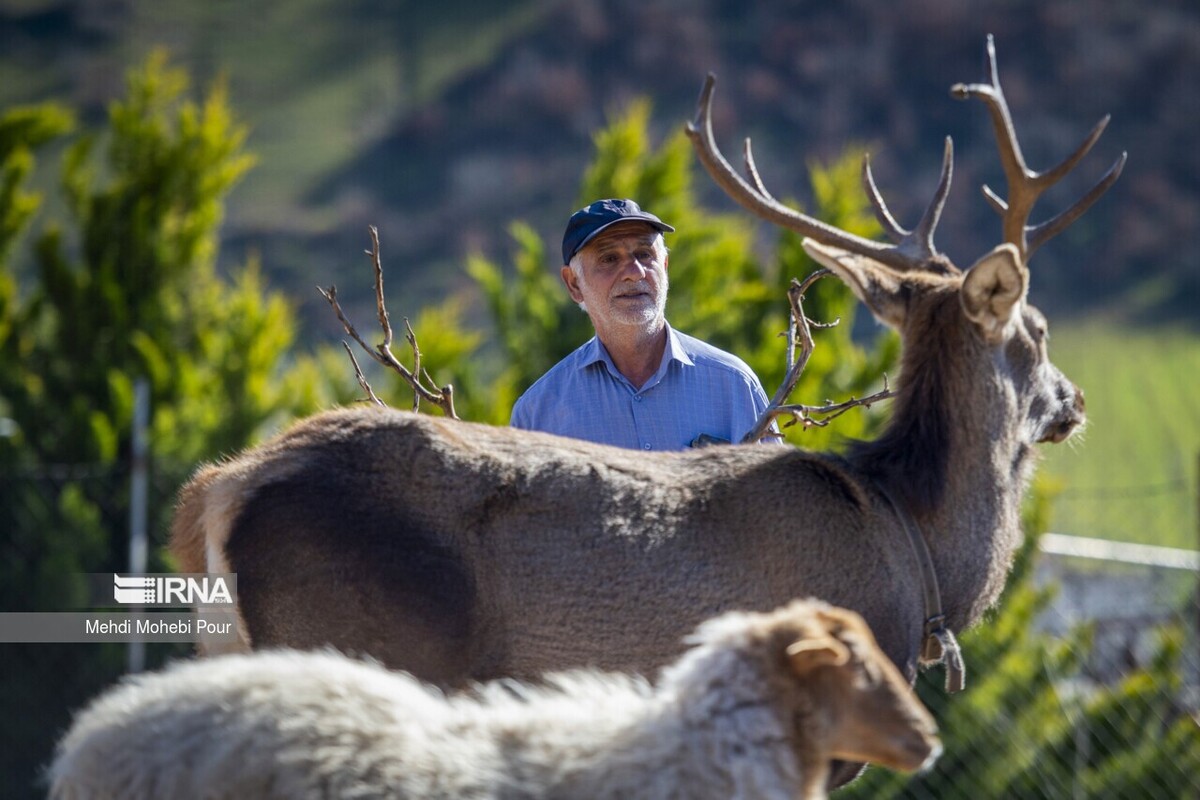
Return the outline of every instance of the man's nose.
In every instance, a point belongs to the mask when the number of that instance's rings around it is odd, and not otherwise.
[[[622,268],[622,278],[629,280],[640,280],[644,278],[649,271],[647,265],[643,263],[635,256],[630,255],[625,261]]]

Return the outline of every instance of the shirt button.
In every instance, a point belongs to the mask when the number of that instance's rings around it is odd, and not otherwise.
[[[641,397],[640,395],[635,395],[634,397],[634,401],[636,402],[640,402],[642,398]]]
[[[650,443],[645,443],[643,446],[645,450],[651,450],[652,446]]]

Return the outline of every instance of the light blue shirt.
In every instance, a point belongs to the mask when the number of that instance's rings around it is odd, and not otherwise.
[[[657,451],[687,449],[702,433],[730,443],[739,443],[768,404],[762,384],[742,359],[667,327],[668,341],[658,370],[639,390],[618,371],[604,346],[595,336],[548,371],[519,398],[512,411],[511,426],[542,431],[627,448]]]

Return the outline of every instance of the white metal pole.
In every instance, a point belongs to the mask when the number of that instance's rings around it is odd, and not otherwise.
[[[147,460],[150,411],[150,389],[148,381],[143,377],[135,381],[131,455],[129,569],[131,573],[143,573],[147,571],[148,555],[147,509],[148,495],[148,469]],[[129,672],[141,672],[145,666],[145,643],[140,641],[130,641],[127,653],[127,668]],[[140,609],[133,609],[134,616],[139,615]]]

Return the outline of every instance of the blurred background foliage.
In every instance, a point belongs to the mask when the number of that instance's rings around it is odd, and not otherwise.
[[[910,225],[933,186],[943,134],[957,137],[956,187],[939,243],[963,265],[992,245],[999,226],[980,199],[964,200],[984,180],[997,184],[994,149],[983,113],[945,101],[950,82],[978,79],[984,32],[997,33],[1003,79],[1033,163],[1054,163],[1105,110],[1116,114],[1101,151],[1063,191],[1076,194],[1121,147],[1133,156],[1114,194],[1037,257],[1033,300],[1052,311],[1055,361],[1087,389],[1092,428],[1083,449],[1051,452],[1049,468],[1067,478],[1053,500],[1076,532],[1195,547],[1195,454],[1200,448],[1200,409],[1188,378],[1200,369],[1194,314],[1198,276],[1192,241],[1199,165],[1190,141],[1195,105],[1177,102],[1196,78],[1200,11],[1190,3],[1041,4],[1025,1],[971,5],[901,0],[900,6],[700,3],[683,15],[671,2],[549,2],[409,4],[377,0],[232,3],[0,0],[0,610],[64,610],[84,603],[81,574],[125,568],[133,381],[147,380],[153,404],[152,568],[169,568],[161,550],[175,490],[197,464],[260,440],[297,416],[358,397],[334,318],[312,287],[337,282],[350,315],[371,340],[374,315],[366,225],[380,226],[392,317],[411,314],[426,365],[439,383],[454,382],[461,416],[502,425],[517,394],[591,332],[559,284],[555,254],[564,216],[597,196],[633,196],[672,224],[670,317],[676,326],[743,356],[772,392],[783,374],[787,281],[812,271],[794,236],[747,222],[695,167],[681,129],[705,70],[720,71],[716,120],[722,141],[750,133],[772,190],[820,218],[867,236],[879,235],[858,187],[859,153],[882,147],[873,164],[897,215]],[[902,784],[877,771],[855,790],[867,796],[1039,796],[1029,776],[1080,758],[1081,729],[1120,732],[1087,743],[1089,796],[1172,797],[1175,775],[1198,760],[1195,722],[1166,698],[1177,676],[1178,644],[1165,631],[1160,658],[1120,682],[1064,697],[1060,678],[1087,647],[1039,636],[1028,625],[1047,597],[1029,583],[1024,561],[995,620],[963,638],[977,691],[944,702],[925,685],[922,691],[958,744],[922,784]],[[117,647],[0,645],[0,719],[0,773],[7,797],[41,796],[34,777],[73,710],[123,671]],[[871,392],[897,360],[897,340],[860,314],[845,286],[823,279],[805,301],[810,317],[842,323],[816,333],[816,351],[794,399],[811,403]],[[792,441],[818,448],[875,432],[887,408],[845,415],[831,429],[788,430]],[[1154,502],[1117,516],[1095,501],[1116,486]],[[368,369],[374,387],[394,406],[407,407],[409,393],[393,376]],[[1027,529],[1046,530],[1044,504]],[[163,647],[153,663],[183,651]]]
[[[580,179],[594,152],[593,136],[647,97],[646,129],[653,142],[669,142],[691,114],[705,72],[718,74],[714,125],[728,153],[750,134],[767,183],[776,195],[823,207],[810,165],[828,169],[849,154],[869,149],[881,188],[902,224],[913,225],[936,181],[943,136],[954,136],[955,178],[937,244],[962,267],[992,247],[999,235],[999,221],[977,192],[980,184],[1003,185],[987,113],[948,97],[950,84],[983,79],[983,37],[995,34],[1004,85],[1030,166],[1045,170],[1070,152],[1094,122],[1111,112],[1111,124],[1093,155],[1046,197],[1033,219],[1045,219],[1085,191],[1122,149],[1131,153],[1124,174],[1107,198],[1036,254],[1031,297],[1053,320],[1055,361],[1087,391],[1092,425],[1083,451],[1051,448],[1045,466],[1067,484],[1055,501],[1056,525],[1067,532],[1195,549],[1200,407],[1186,377],[1200,370],[1196,307],[1200,300],[1195,219],[1200,215],[1200,151],[1192,145],[1200,106],[1187,100],[1200,80],[1200,6],[1191,0],[1079,3],[1032,0],[897,0],[888,4],[702,0],[511,0],[447,0],[435,6],[386,0],[212,0],[0,0],[0,109],[55,100],[91,135],[104,126],[129,68],[163,45],[201,86],[223,82],[258,164],[227,192],[215,270],[226,278],[257,261],[262,281],[291,300],[294,337],[315,350],[341,336],[336,322],[313,287],[338,283],[346,310],[360,322],[373,316],[371,282],[359,259],[369,224],[380,228],[394,311],[414,317],[445,300],[486,350],[503,343],[488,323],[490,299],[464,265],[479,259],[498,264],[502,282],[524,281],[516,266],[544,270],[548,302],[559,303],[553,255],[565,216],[590,197]],[[73,139],[50,139],[28,185],[45,197],[34,230],[66,214],[56,164]],[[775,277],[778,233],[734,211],[735,236],[750,237],[754,260]],[[735,208],[706,178],[692,186],[695,202],[716,220]],[[27,285],[38,269],[32,248],[19,248],[8,262]],[[592,168],[622,190],[638,179],[617,162]],[[718,295],[694,297],[696,322],[720,309]],[[526,262],[533,237],[546,245],[540,265]],[[851,332],[872,338],[871,322],[860,319]],[[541,344],[526,340],[533,361]]]

